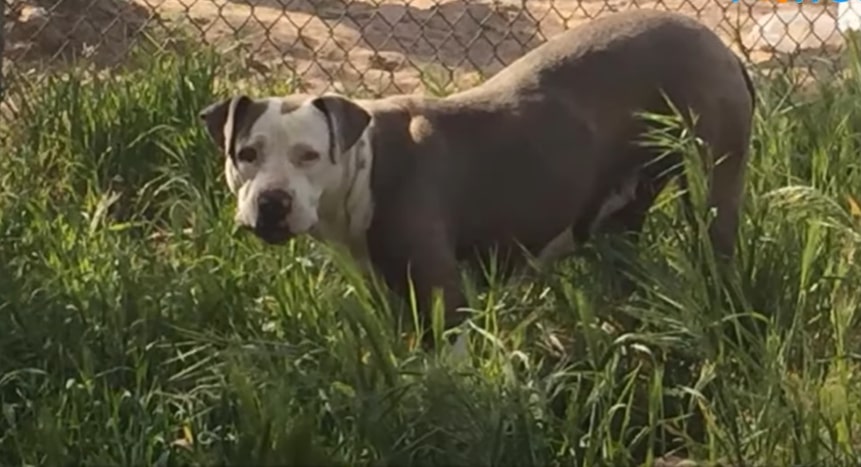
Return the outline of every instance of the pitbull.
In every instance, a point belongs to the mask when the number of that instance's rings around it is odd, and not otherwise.
[[[717,213],[709,231],[715,251],[725,258],[733,255],[751,133],[755,95],[751,80],[739,58],[709,29],[682,14],[637,9],[600,18],[560,34],[525,55],[477,87],[442,98],[407,95],[357,101],[337,94],[253,98],[241,94],[212,104],[199,113],[210,136],[223,154],[227,185],[237,198],[236,221],[268,244],[281,244],[302,233],[346,247],[352,256],[382,278],[395,292],[407,293],[411,278],[421,315],[426,317],[435,291],[441,291],[447,327],[459,324],[464,316],[456,310],[466,304],[458,266],[463,260],[485,260],[490,252],[517,261],[537,256],[544,262],[563,256],[597,232],[639,234],[650,206],[671,177],[680,174],[681,154],[658,158],[658,150],[639,144],[648,125],[636,112],[668,113],[668,102],[697,116],[693,130],[709,149],[702,157],[722,160],[711,170],[708,200]]]

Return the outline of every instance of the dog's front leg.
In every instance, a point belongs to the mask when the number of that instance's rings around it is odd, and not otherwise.
[[[399,218],[404,221],[386,225],[384,230],[368,237],[372,245],[372,254],[389,287],[409,303],[411,292],[415,294],[416,310],[420,322],[425,332],[422,341],[427,346],[433,343],[432,320],[436,297],[440,294],[445,329],[456,327],[466,319],[466,313],[458,310],[467,305],[461,285],[460,275],[454,249],[443,224],[435,220],[434,216],[413,216]]]
[[[417,314],[424,330],[422,341],[426,348],[433,346],[432,320],[435,307],[441,306],[443,325],[445,330],[458,326],[466,319],[466,314],[458,310],[467,304],[461,285],[460,278],[454,253],[446,241],[427,236],[414,238],[408,257],[404,257],[402,273],[406,286],[405,290],[408,294],[410,283],[415,294]]]

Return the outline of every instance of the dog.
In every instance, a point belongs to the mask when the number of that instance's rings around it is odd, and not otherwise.
[[[199,115],[213,141],[225,155],[224,168],[229,189],[237,198],[236,221],[268,244],[281,244],[302,233],[342,246],[368,270],[380,275],[392,290],[404,295],[412,281],[420,314],[426,317],[436,291],[441,291],[446,328],[461,324],[465,315],[456,311],[466,305],[459,272],[461,261],[485,260],[491,251],[517,262],[532,256],[546,262],[563,256],[598,232],[638,234],[658,193],[680,170],[681,154],[656,159],[657,151],[638,143],[647,125],[636,112],[668,113],[668,103],[696,114],[695,133],[712,151],[702,157],[725,158],[711,170],[708,202],[718,212],[708,231],[717,254],[733,257],[750,141],[756,91],[742,62],[715,34],[694,19],[677,13],[637,10],[605,16],[557,35],[475,87],[441,98],[413,95],[357,100],[333,93],[259,98],[237,95],[208,105]]]

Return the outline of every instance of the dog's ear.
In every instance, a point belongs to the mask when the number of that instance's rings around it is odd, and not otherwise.
[[[198,117],[204,121],[207,130],[211,138],[220,149],[224,151],[226,142],[225,137],[227,130],[226,126],[231,115],[231,106],[233,110],[232,120],[234,123],[241,120],[242,114],[252,100],[244,95],[234,97],[222,100],[211,104],[199,112]]]
[[[329,151],[332,163],[336,163],[337,157],[355,144],[370,123],[371,116],[367,111],[351,100],[337,95],[324,95],[313,99],[312,104],[326,116],[329,125],[330,145]]]

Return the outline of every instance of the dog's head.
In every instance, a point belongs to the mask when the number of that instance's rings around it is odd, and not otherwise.
[[[238,198],[236,220],[242,226],[250,229],[267,243],[282,243],[294,236],[312,231],[318,224],[318,209],[321,196],[331,190],[337,190],[344,181],[345,169],[344,156],[360,138],[370,123],[371,115],[352,100],[329,94],[321,96],[305,96],[295,95],[283,98],[254,99],[241,95],[212,104],[199,113],[214,143],[225,153],[225,175],[230,190]]]

